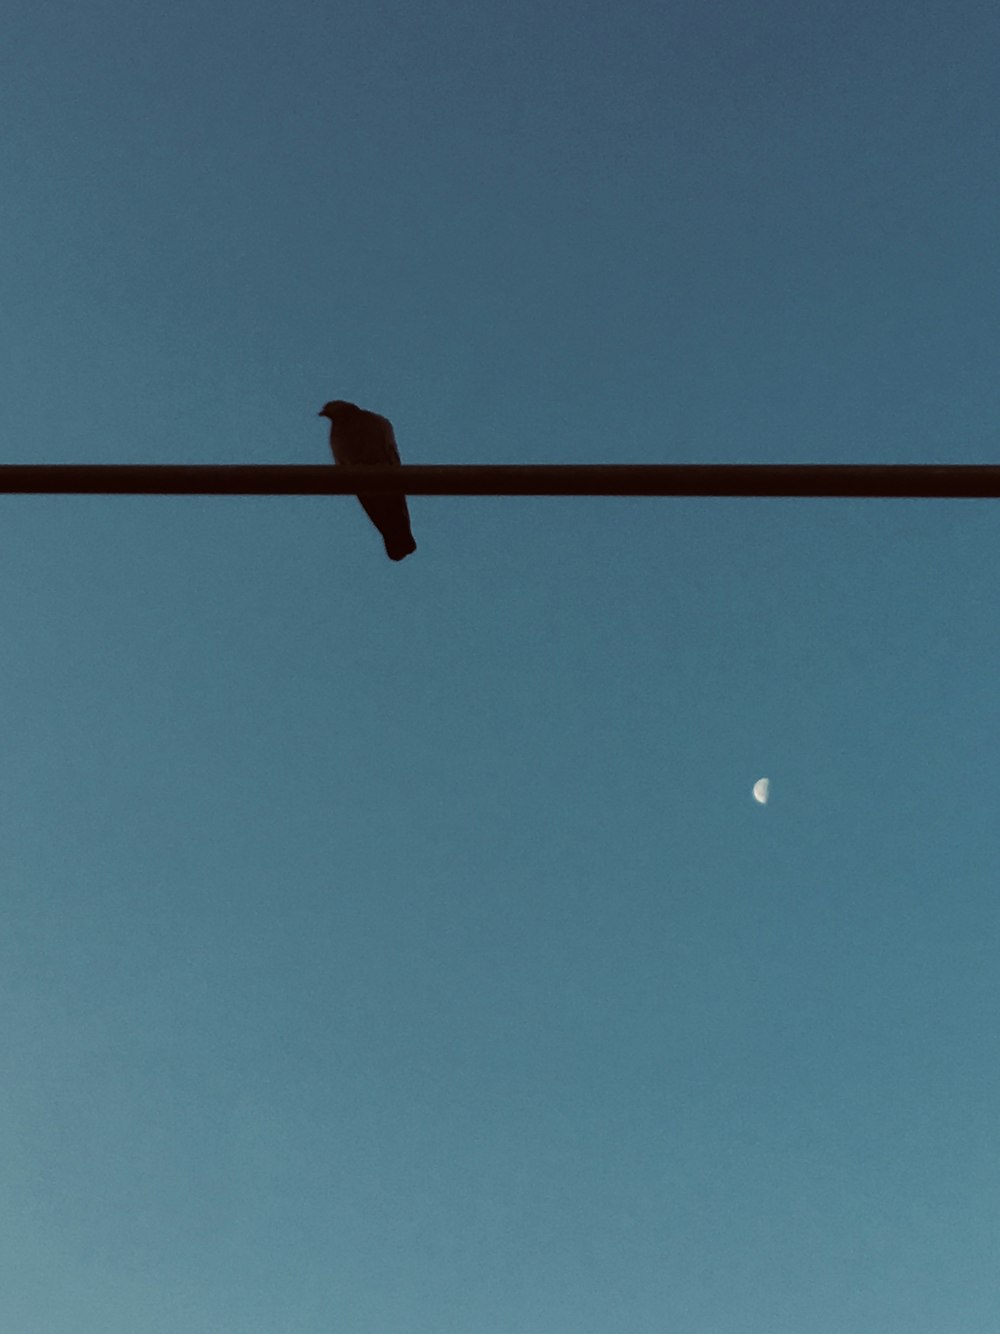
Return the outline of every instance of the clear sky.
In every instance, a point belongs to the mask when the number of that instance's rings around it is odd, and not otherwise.
[[[29,1334],[992,1334],[1000,1305],[1000,505],[983,502],[413,499],[417,554],[393,566],[353,498],[2,498],[0,506],[0,1329]],[[1000,455],[1000,13],[994,0],[628,4],[379,0],[141,4],[8,0],[0,75],[0,308],[3,462],[321,463],[329,458],[320,405],[341,396],[390,416],[407,462],[997,462]]]

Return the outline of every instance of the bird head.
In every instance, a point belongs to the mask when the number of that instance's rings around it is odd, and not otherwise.
[[[338,416],[343,415],[344,411],[356,410],[356,405],[343,400],[334,400],[325,404],[317,415],[328,418],[332,421]]]

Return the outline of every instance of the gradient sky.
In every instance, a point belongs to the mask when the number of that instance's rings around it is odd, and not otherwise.
[[[395,567],[352,498],[0,498],[0,1329],[33,1334],[992,1334],[1000,1307],[1000,505],[987,503],[418,498],[410,503],[419,552]],[[321,403],[342,396],[390,416],[407,462],[997,462],[1000,413],[1000,14],[995,3],[569,3],[137,3],[9,0],[0,68],[0,307],[3,462],[323,463],[328,457]],[[756,806],[750,785],[766,773],[772,802]]]

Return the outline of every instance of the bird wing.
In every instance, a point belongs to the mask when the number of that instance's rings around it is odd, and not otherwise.
[[[400,457],[391,422],[384,417],[372,414],[373,437],[377,426],[379,439],[372,452],[377,458],[372,460],[380,463],[400,465]]]
[[[392,426],[389,420],[375,413],[359,410],[344,422],[334,425],[331,430],[331,445],[336,461],[344,465],[375,466],[399,464],[400,460]]]

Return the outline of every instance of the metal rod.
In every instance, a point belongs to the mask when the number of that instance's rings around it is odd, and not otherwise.
[[[328,465],[59,465],[0,465],[0,493],[178,495],[330,495],[384,492],[412,495],[521,496],[699,496],[927,498],[1000,498],[1000,465],[406,465],[396,468],[362,468]]]

